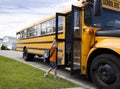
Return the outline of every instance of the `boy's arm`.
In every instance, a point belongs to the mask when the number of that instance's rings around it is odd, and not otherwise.
[[[55,49],[54,47],[50,49],[50,58],[52,56],[55,51],[56,47]]]

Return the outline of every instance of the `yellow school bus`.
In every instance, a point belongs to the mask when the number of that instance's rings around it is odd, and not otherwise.
[[[86,75],[86,77],[92,79],[92,80],[100,89],[104,88],[105,89],[120,89],[120,2],[117,0],[80,0],[75,3],[67,8],[55,14],[41,20],[29,26],[28,26],[21,30],[16,33],[18,39],[16,43],[16,50],[23,51],[23,57],[26,61],[30,60],[34,60],[35,55],[36,56],[43,56],[43,55],[45,51],[46,50],[50,49],[52,42],[54,38],[58,41],[57,62],[56,62],[58,66],[64,66],[64,68],[70,68],[71,70],[71,74],[80,73],[78,74]]]

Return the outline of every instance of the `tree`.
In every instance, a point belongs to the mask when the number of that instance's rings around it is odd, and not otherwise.
[[[5,46],[3,44],[1,47],[1,50],[8,50],[10,49]]]

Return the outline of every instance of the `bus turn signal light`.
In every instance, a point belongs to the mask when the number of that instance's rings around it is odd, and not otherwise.
[[[94,30],[92,29],[90,29],[89,32],[89,34],[94,34]]]

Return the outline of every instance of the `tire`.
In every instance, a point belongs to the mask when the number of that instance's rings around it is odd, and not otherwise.
[[[93,60],[93,61],[90,68],[90,74],[93,82],[97,85],[99,89],[120,89],[120,61],[119,57],[116,56],[111,54],[102,54],[98,56]]]
[[[29,53],[28,52],[27,48],[25,48],[23,52],[23,59],[26,61],[32,61],[34,59],[34,55]]]
[[[23,51],[23,59],[26,60],[27,60],[27,58],[28,52],[26,47]]]

